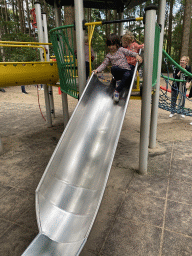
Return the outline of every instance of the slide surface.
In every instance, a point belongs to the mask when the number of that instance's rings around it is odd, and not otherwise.
[[[130,88],[123,93],[118,104],[113,103],[112,97],[114,89],[111,85],[106,85],[99,81],[96,75],[92,75],[76,108],[67,126],[62,135],[37,188],[36,193],[36,211],[39,233],[22,255],[25,256],[39,255],[70,256],[79,255],[86,241],[98,211],[106,185],[112,164],[121,131],[135,77],[137,66],[136,66]]]

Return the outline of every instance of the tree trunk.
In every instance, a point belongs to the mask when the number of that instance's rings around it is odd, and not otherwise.
[[[114,23],[114,33],[117,34],[117,23]],[[114,10],[114,20],[117,20],[117,10]]]
[[[23,33],[26,34],[26,30],[25,21],[25,16],[24,9],[23,0],[21,0],[21,5],[22,15],[23,29]]]
[[[2,61],[5,62],[4,49],[3,47],[0,47],[0,52],[2,56]],[[1,41],[2,31],[1,26],[0,28],[0,39]]]
[[[6,0],[4,0],[5,12],[5,20],[7,23],[8,19],[7,6]]]
[[[170,5],[169,20],[168,32],[167,43],[167,52],[170,56],[171,55],[171,51],[172,35],[172,28],[173,12],[173,4],[174,0],[172,0],[170,1]]]
[[[14,23],[16,21],[15,16],[15,7],[14,0],[11,1],[12,6],[13,18]],[[16,25],[14,25],[14,31],[16,34]]]
[[[3,7],[4,11],[4,14],[6,15],[4,15],[6,23],[8,20],[7,7],[7,5],[6,0],[4,0],[4,9]],[[5,32],[6,33],[8,33],[7,24],[4,26]]]
[[[23,18],[22,12],[21,1],[23,0],[18,0],[19,15],[19,19],[20,25],[21,33],[24,33],[24,30],[22,16]]]
[[[183,24],[183,28],[182,45],[180,59],[183,55],[184,56],[188,55],[189,43],[190,33],[191,17],[191,10],[192,0],[186,0],[185,2],[184,19]]]
[[[25,0],[26,2],[27,15],[27,19],[29,28],[29,36],[31,36],[31,25],[30,16],[29,9],[28,0]]]
[[[16,0],[15,7],[15,22],[17,22],[16,27],[16,33],[17,33],[19,29],[18,18],[19,17],[18,12],[18,7],[19,3],[18,5],[18,0]],[[13,1],[14,1],[15,0],[13,0]]]
[[[64,18],[65,16],[64,23],[65,25],[69,25],[74,24],[74,23],[75,18],[74,7],[69,6],[65,6],[64,9]],[[73,34],[74,41],[73,39],[74,45],[74,49],[76,49],[76,44],[75,31]],[[69,44],[72,45],[72,41],[69,36]]]
[[[88,22],[91,22],[91,8],[88,8]]]
[[[111,10],[107,10],[107,15],[106,20],[109,21],[111,20]],[[110,24],[107,24],[106,27],[106,35],[107,37],[110,33]]]

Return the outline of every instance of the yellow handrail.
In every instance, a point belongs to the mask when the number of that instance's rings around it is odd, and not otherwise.
[[[26,45],[26,44],[37,45],[52,45],[52,43],[47,43],[33,42],[24,42],[10,41],[0,41],[0,44],[17,44],[17,45],[21,44]]]
[[[88,25],[88,36],[89,50],[89,67],[90,75],[89,73],[90,77],[92,72],[91,57],[91,42],[93,34],[95,28],[95,24],[91,24],[93,25]]]
[[[45,47],[41,46],[37,46],[33,45],[32,46],[28,45],[12,45],[0,44],[0,47],[14,47],[14,48],[18,47],[22,47],[26,48],[24,47],[33,48],[42,48],[44,52],[44,56],[46,62],[47,61],[46,56],[46,52]]]
[[[99,22],[91,22],[85,23],[85,26],[98,25],[102,25],[102,21],[97,21]]]

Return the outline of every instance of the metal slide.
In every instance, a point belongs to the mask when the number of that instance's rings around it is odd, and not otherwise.
[[[79,255],[86,241],[95,219],[101,202],[108,178],[118,142],[127,108],[136,73],[137,63],[129,91],[124,92],[118,104],[114,104],[112,97],[114,89],[112,85],[108,86],[99,81],[96,75],[92,75],[76,108],[68,124],[61,137],[36,190],[36,211],[39,233],[22,255],[25,256],[72,256]]]

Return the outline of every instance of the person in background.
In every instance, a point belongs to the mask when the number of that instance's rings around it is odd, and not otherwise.
[[[28,94],[25,89],[25,86],[23,85],[22,84],[21,89],[22,93]]]
[[[180,82],[173,82],[171,90],[171,114],[168,116],[171,118],[175,115],[176,111],[176,103],[179,92],[179,90]],[[180,66],[185,69],[189,72],[191,72],[191,67],[186,64],[189,63],[189,57],[187,56],[182,56],[180,60]],[[182,72],[178,69],[175,69],[174,74],[173,72],[173,76],[175,79],[179,79],[183,78],[181,76]],[[184,95],[186,95],[186,87],[188,87],[189,86],[190,78],[186,78],[187,81],[186,84],[183,89]],[[185,105],[185,98],[184,96],[183,101],[181,107],[183,108]],[[186,116],[182,114],[181,117],[183,118]]]
[[[88,38],[87,34],[84,38],[85,42],[85,50],[84,48],[85,52],[85,60],[86,76],[86,80],[88,79],[90,71],[89,64],[89,47]],[[91,46],[91,61],[94,61],[95,57],[95,54],[93,49]],[[77,58],[77,52],[76,49],[74,53],[76,58]]]
[[[192,87],[191,82],[192,84],[192,78],[190,77],[189,76],[188,81],[186,84],[186,89],[189,89],[189,96],[187,97],[192,98]],[[189,71],[190,73],[191,71],[191,65],[190,67],[189,62],[190,60],[188,56],[186,56],[187,68]],[[190,122],[190,125],[192,125],[192,122]]]
[[[38,86],[38,90],[44,90],[43,85],[44,84],[38,84],[40,85],[36,85]]]
[[[44,84],[38,84],[34,86],[38,88],[38,90],[44,90],[43,85]]]
[[[127,31],[122,37],[122,47],[123,47],[133,52],[139,53],[139,50],[144,48],[144,44],[140,45],[137,43],[135,41],[134,34],[133,36],[132,32],[127,30]],[[132,70],[133,71],[135,67],[136,63],[136,59],[135,58],[131,56],[127,56],[127,61]]]
[[[116,83],[116,90],[114,91],[113,98],[114,102],[119,102],[119,93],[127,86],[128,86],[129,79],[132,77],[133,73],[127,61],[126,56],[130,56],[135,57],[137,61],[142,62],[142,58],[138,55],[138,53],[133,52],[122,47],[120,47],[120,41],[119,37],[115,34],[111,34],[107,39],[106,43],[108,47],[109,51],[109,52],[106,56],[102,64],[95,70],[92,72],[97,73],[103,71],[109,64],[110,62],[112,65],[111,72],[114,78],[117,82]],[[122,81],[117,81],[120,80]]]

